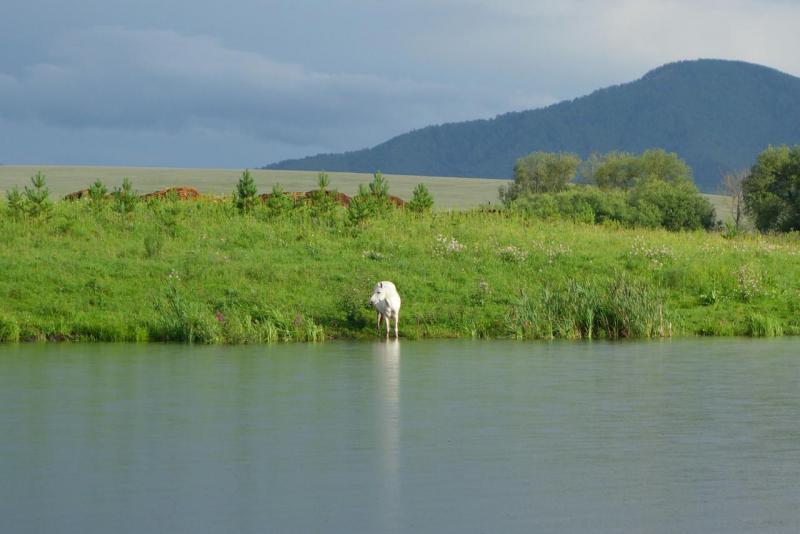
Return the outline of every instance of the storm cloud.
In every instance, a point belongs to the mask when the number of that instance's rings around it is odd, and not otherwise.
[[[231,7],[180,0],[128,2],[109,1],[59,2],[52,0],[11,0],[0,28],[6,46],[0,47],[0,161],[8,163],[73,163],[226,166],[252,165],[323,151],[337,151],[371,146],[401,132],[430,124],[489,117],[502,112],[535,107],[574,97],[603,86],[628,81],[665,62],[702,57],[738,59],[765,64],[797,75],[800,61],[793,52],[800,47],[800,38],[792,26],[800,17],[800,5],[786,1],[573,0],[529,2],[521,0],[411,0],[403,3],[312,0],[304,3],[242,1]]]

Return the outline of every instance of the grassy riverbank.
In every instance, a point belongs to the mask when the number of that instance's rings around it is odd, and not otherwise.
[[[727,239],[716,233],[684,233],[540,221],[509,213],[473,211],[416,215],[398,209],[354,227],[341,207],[319,218],[307,208],[276,217],[260,205],[253,215],[240,215],[231,204],[199,201],[141,204],[125,216],[104,206],[95,211],[87,201],[57,203],[48,219],[13,219],[7,210],[0,210],[0,339],[164,340],[235,343],[373,336],[373,314],[365,305],[375,281],[394,280],[403,298],[400,328],[403,337],[504,337],[521,338],[652,337],[674,335],[773,335],[800,334],[800,239],[797,235],[766,237],[752,235]]]

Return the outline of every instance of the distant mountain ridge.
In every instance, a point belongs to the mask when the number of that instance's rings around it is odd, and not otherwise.
[[[749,167],[758,153],[769,145],[800,144],[800,78],[763,66],[737,61],[702,59],[667,64],[651,71],[635,81],[598,90],[588,95],[538,109],[508,113],[489,119],[429,126],[400,135],[372,148],[337,154],[323,154],[271,164],[264,168],[364,172],[379,170],[388,173],[420,175],[510,178],[516,158],[534,151],[571,151],[584,158],[591,153],[623,150],[636,153],[657,147],[676,152],[692,166],[698,187],[706,191],[715,191],[723,172]]]

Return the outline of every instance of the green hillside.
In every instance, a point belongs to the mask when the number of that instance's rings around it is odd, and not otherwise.
[[[655,146],[676,152],[692,166],[698,186],[706,192],[715,192],[722,172],[749,167],[758,153],[770,144],[800,144],[800,79],[767,67],[735,61],[697,60],[674,63],[657,68],[636,81],[599,90],[589,95],[540,109],[503,114],[493,119],[430,126],[398,136],[373,148],[340,154],[325,154],[267,165],[272,169],[297,169],[364,172],[381,171],[404,174],[510,178],[514,162],[519,157],[533,151],[573,151],[584,157],[591,153],[618,150],[638,152]]]

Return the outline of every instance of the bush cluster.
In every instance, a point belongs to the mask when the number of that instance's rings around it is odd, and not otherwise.
[[[563,219],[586,223],[600,223],[615,222],[628,227],[639,226],[651,228],[663,228],[675,231],[681,230],[710,229],[715,225],[714,209],[692,184],[671,184],[659,181],[649,181],[640,184],[631,191],[602,191],[592,186],[577,186],[567,191],[526,196],[515,201],[511,206],[537,218],[550,219]]]
[[[560,218],[589,223],[602,223],[612,221],[627,226],[661,227],[670,230],[690,230],[713,227],[715,220],[714,209],[693,184],[689,166],[675,154],[660,150],[648,150],[638,156],[614,151],[602,156],[594,154],[582,164],[575,154],[535,152],[517,161],[514,183],[500,189],[500,198],[505,204],[542,218]],[[568,187],[568,183],[576,178],[579,168],[586,180],[596,186],[583,185]]]

